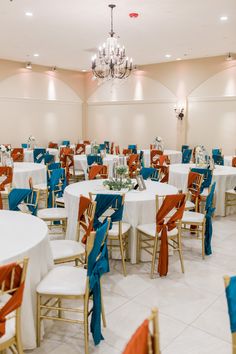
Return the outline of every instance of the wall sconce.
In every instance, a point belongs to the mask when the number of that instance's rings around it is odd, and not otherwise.
[[[32,67],[31,62],[27,62],[25,66],[26,69],[30,69],[31,71]]]
[[[183,107],[181,108],[177,108],[177,107],[174,109],[176,114],[176,118],[180,120],[183,120],[184,116],[184,108]]]
[[[52,66],[50,69],[50,71],[54,72],[58,69],[57,68],[56,66]]]

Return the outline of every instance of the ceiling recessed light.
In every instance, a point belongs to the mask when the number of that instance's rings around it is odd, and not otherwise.
[[[171,54],[166,54],[165,57],[167,58],[171,58]]]
[[[32,56],[37,57],[39,57],[39,55],[40,54],[36,53]]]
[[[176,58],[177,61],[181,61],[183,59],[181,58]]]
[[[25,12],[25,16],[32,17],[33,15],[33,13],[31,12]]]
[[[221,16],[220,19],[222,21],[227,21],[228,19],[228,17],[226,16]]]
[[[87,70],[86,69],[82,69],[82,72],[87,72]]]

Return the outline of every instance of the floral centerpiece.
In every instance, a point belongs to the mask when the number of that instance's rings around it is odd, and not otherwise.
[[[30,149],[34,149],[35,145],[35,142],[36,140],[34,136],[30,135],[27,141],[28,148]]]
[[[134,185],[134,184],[130,178],[128,176],[128,167],[126,166],[117,166],[115,170],[115,177],[110,179],[103,182],[104,187],[110,190],[118,191],[122,191],[125,192],[130,190],[133,189]]]
[[[4,144],[0,145],[0,162],[2,166],[6,166],[9,162],[8,160],[9,160],[11,156],[10,157],[11,150],[12,150],[10,145],[2,145]]]
[[[160,136],[156,136],[158,137],[155,137],[153,145],[154,145],[156,150],[159,150],[164,151],[164,146],[162,138]]]
[[[195,147],[195,160],[196,166],[202,167],[206,167],[208,164],[209,157],[204,146],[200,145],[199,145]]]

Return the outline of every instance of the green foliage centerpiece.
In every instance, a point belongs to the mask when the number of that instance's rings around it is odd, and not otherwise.
[[[103,182],[104,187],[110,190],[119,191],[128,191],[134,188],[134,184],[128,175],[128,167],[126,166],[120,165],[122,166],[117,166],[115,169],[115,177],[110,179]]]

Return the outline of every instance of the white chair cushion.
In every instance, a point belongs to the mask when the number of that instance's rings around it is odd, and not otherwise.
[[[199,194],[203,197],[207,197],[209,193],[209,188],[204,188],[201,194]]]
[[[188,200],[187,200],[185,205],[185,209],[195,209],[195,204],[192,202]]]
[[[51,249],[52,249],[53,259],[56,260],[64,258],[71,257],[84,254],[85,252],[85,246],[81,243],[71,240],[52,240],[54,241],[50,241]]]
[[[67,218],[67,212],[65,208],[47,208],[45,209],[39,209],[37,213],[37,215],[39,218],[46,219],[55,219],[55,220],[59,219],[63,219]]]
[[[4,336],[0,337],[0,344],[1,344],[9,340],[13,337],[15,336],[15,317],[14,312],[10,314],[6,317],[9,318],[6,322],[6,330]]]
[[[45,191],[47,190],[47,184],[37,184],[33,186],[33,188],[38,190]]]
[[[117,222],[114,222],[112,226],[112,229],[108,231],[108,236],[118,236],[119,229],[118,224]],[[129,230],[131,226],[130,224],[123,222],[122,223],[122,228],[121,226],[122,234],[123,234],[127,233]]]
[[[155,237],[156,233],[156,224],[154,223],[152,224],[146,224],[138,225],[137,228],[140,232],[142,232],[150,236]],[[176,236],[178,233],[178,232],[177,228],[172,229],[174,230],[168,231],[167,236],[170,237]]]
[[[200,213],[188,211],[185,211],[182,218],[182,223],[189,223],[193,222],[193,223],[197,222],[198,223],[202,223],[204,220],[205,215]]]
[[[59,203],[64,204],[64,198],[62,197],[57,197],[56,199],[56,203]]]
[[[53,268],[38,285],[36,290],[38,294],[53,295],[84,295],[86,290],[87,270],[80,268],[68,266],[59,266]]]

